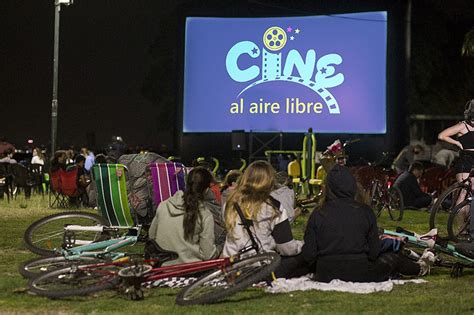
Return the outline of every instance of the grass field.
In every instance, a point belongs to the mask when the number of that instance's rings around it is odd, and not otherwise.
[[[26,290],[27,281],[21,277],[17,270],[19,262],[36,257],[23,247],[23,232],[31,222],[46,215],[61,211],[47,208],[47,198],[35,197],[27,201],[20,198],[9,203],[5,200],[0,200],[0,314],[116,314],[120,313],[137,314],[237,314],[290,313],[294,314],[315,313],[402,313],[474,314],[474,270],[464,270],[464,277],[451,279],[448,269],[434,269],[426,279],[428,284],[409,284],[402,286],[396,286],[392,292],[361,295],[343,293],[312,291],[287,294],[267,294],[261,289],[249,289],[217,304],[201,306],[183,307],[176,306],[174,300],[178,290],[172,289],[155,289],[147,290],[145,300],[136,302],[127,300],[117,293],[112,291],[85,298],[73,298],[66,300],[55,300],[29,295]],[[379,220],[379,225],[386,228],[393,228],[400,224],[404,227],[419,232],[427,231],[428,213],[408,211],[401,223],[389,222],[388,215],[384,212]],[[298,239],[302,237],[306,218],[302,217],[294,226],[294,232]]]

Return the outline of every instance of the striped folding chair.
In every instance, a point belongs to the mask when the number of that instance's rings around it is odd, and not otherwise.
[[[152,177],[153,187],[153,193],[155,205],[157,206],[163,201],[174,195],[177,191],[185,189],[185,176],[187,171],[183,164],[175,162],[170,162],[168,163],[154,163],[150,164],[150,168]]]
[[[98,204],[103,217],[108,220],[111,226],[115,227],[130,228],[135,226],[134,219],[133,221],[127,195],[125,175],[126,167],[121,164],[95,164],[92,169],[93,178],[97,186],[98,198]]]

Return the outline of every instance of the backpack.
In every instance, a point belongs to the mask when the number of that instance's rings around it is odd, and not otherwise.
[[[125,165],[127,169],[126,178],[127,193],[133,216],[137,218],[138,222],[136,223],[149,226],[154,217],[156,210],[156,206],[153,200],[153,187],[149,165],[153,163],[169,162],[167,159],[155,153],[147,152],[148,153],[136,154],[131,154],[123,155],[119,158],[118,163]]]

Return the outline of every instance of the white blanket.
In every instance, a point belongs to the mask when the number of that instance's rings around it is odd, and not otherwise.
[[[272,282],[272,286],[267,288],[265,292],[272,293],[285,293],[295,291],[303,291],[312,290],[331,291],[346,292],[364,294],[376,292],[390,292],[395,284],[402,285],[406,283],[424,283],[428,282],[422,279],[402,280],[391,280],[383,282],[360,283],[352,282],[347,282],[340,280],[333,280],[329,283],[318,282],[311,280],[310,276],[304,276],[299,278],[287,279],[280,278]]]

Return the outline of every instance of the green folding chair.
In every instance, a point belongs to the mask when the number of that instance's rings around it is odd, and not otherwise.
[[[111,227],[130,228],[135,226],[134,220],[133,220],[128,200],[125,175],[126,167],[121,164],[95,164],[92,169],[92,174],[97,187],[98,199],[98,203],[102,216],[109,222]]]

